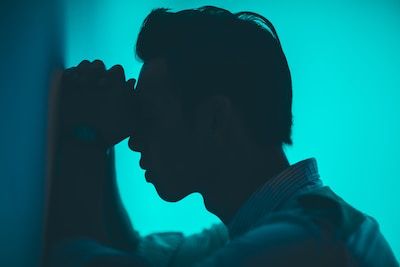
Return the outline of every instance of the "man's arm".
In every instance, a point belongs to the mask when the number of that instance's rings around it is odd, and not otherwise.
[[[67,238],[79,236],[85,236],[124,250],[131,250],[136,246],[137,234],[133,229],[125,210],[121,202],[117,187],[114,166],[114,149],[104,149],[90,146],[86,146],[66,140],[58,140],[54,172],[52,179],[49,213],[48,235],[52,242]]]
[[[120,66],[115,66],[106,72],[104,64],[100,61],[93,62],[83,61],[79,66],[65,70],[60,83],[56,90],[56,109],[51,112],[55,114],[55,132],[53,148],[53,165],[50,180],[46,229],[46,249],[47,255],[55,245],[63,240],[81,237],[87,237],[101,243],[118,249],[131,251],[136,247],[138,240],[138,234],[133,230],[125,210],[121,202],[116,183],[113,145],[129,135],[129,127],[128,122],[132,122],[129,108],[131,93],[134,83],[133,78],[126,83],[123,71]],[[81,141],[73,134],[76,126],[86,125],[98,130],[97,142],[87,142]]]
[[[143,266],[131,263],[142,259],[156,267],[169,266],[191,266],[197,261],[204,259],[222,247],[228,240],[227,228],[223,224],[218,224],[197,234],[185,237],[181,233],[171,232],[153,234],[140,238],[138,234],[132,227],[120,199],[116,184],[114,165],[114,149],[108,151],[89,146],[85,146],[75,143],[60,141],[57,156],[57,161],[52,194],[49,230],[48,234],[52,241],[52,246],[62,245],[56,254],[52,254],[54,267],[61,263],[65,266],[98,266],[124,266],[126,261],[128,266]],[[96,209],[102,200],[104,209]],[[94,180],[83,184],[88,178]],[[63,244],[62,240],[71,241]],[[88,202],[82,206],[82,201]],[[69,201],[72,198],[74,202]]]
[[[286,217],[276,217],[278,220],[270,222],[243,235],[233,240],[206,259],[195,264],[194,267],[266,267],[307,266],[311,267],[327,266],[325,267],[347,266],[347,255],[341,242],[329,237],[319,229],[313,226],[311,222],[300,218],[295,218],[291,216]]]
[[[138,241],[138,234],[133,229],[120,199],[116,184],[114,165],[114,149],[108,150],[96,147],[86,146],[67,140],[59,140],[56,148],[54,173],[52,180],[49,203],[49,210],[47,236],[48,246],[52,246],[62,240],[77,237],[88,237],[106,245],[126,251],[134,251]]]
[[[128,90],[133,90],[134,80],[125,81],[122,67],[115,66],[107,72],[102,61],[83,61],[77,67],[68,69],[64,72],[58,95],[59,106],[56,112],[58,119],[55,140],[54,163],[50,189],[46,242],[46,254],[53,266],[86,266],[90,264],[102,266],[122,266],[127,262],[132,266],[144,266],[149,262],[156,266],[188,266],[212,253],[228,241],[226,229],[220,225],[196,235],[185,237],[180,233],[164,233],[154,234],[141,238],[131,225],[119,195],[116,182],[113,145],[128,136],[135,122],[135,102]],[[75,130],[79,130],[77,139]],[[94,134],[90,129],[97,129]],[[88,126],[87,130],[80,126]]]

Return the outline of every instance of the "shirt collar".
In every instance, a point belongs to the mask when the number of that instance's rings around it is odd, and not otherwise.
[[[276,210],[297,193],[310,186],[322,186],[322,182],[319,178],[317,163],[315,158],[309,158],[292,165],[277,175],[270,179],[254,193],[250,197],[241,207],[236,214],[233,219],[228,225],[229,234],[231,238],[238,236],[249,230],[260,219],[272,212]]]

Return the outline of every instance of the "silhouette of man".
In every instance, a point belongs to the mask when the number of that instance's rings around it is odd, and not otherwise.
[[[250,12],[233,13],[217,7],[207,6],[201,8],[180,11],[175,13],[162,9],[153,10],[144,21],[136,45],[136,55],[144,63],[134,91],[135,79],[125,81],[123,69],[118,64],[107,71],[101,61],[83,61],[77,67],[66,70],[62,77],[58,150],[49,214],[47,242],[50,251],[59,246],[52,255],[54,265],[71,266],[78,263],[70,260],[77,254],[82,260],[92,255],[90,260],[79,262],[92,266],[361,266],[398,266],[391,249],[379,231],[377,223],[374,219],[356,210],[323,185],[319,177],[316,159],[311,157],[290,166],[283,150],[283,145],[291,145],[292,108],[292,89],[290,71],[277,34],[271,23],[260,15]],[[218,216],[228,228],[230,242],[222,226],[214,226],[212,233],[200,234],[187,239],[179,234],[156,235],[145,239],[133,230],[120,203],[113,174],[113,153],[112,146],[128,136],[130,149],[141,153],[140,165],[145,171],[146,180],[154,185],[161,198],[167,201],[175,202],[194,192],[201,192],[207,209]],[[84,237],[71,245],[64,241]]]

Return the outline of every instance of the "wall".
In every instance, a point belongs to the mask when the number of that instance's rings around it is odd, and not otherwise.
[[[0,174],[0,266],[22,267],[26,266],[33,267],[40,266],[42,244],[46,185],[47,159],[46,155],[47,147],[47,115],[49,90],[53,71],[60,67],[63,53],[61,45],[61,19],[58,1],[42,0],[44,1],[13,1],[0,3],[0,34],[1,38],[0,47]]]

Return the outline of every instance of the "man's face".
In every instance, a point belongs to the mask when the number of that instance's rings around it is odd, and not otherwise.
[[[141,70],[135,92],[137,107],[138,118],[135,122],[134,132],[129,141],[130,148],[135,151],[141,152],[141,166],[146,170],[145,175],[147,181],[153,184],[161,198],[168,201],[177,201],[189,194],[197,190],[198,182],[201,175],[201,170],[199,162],[204,153],[198,149],[199,145],[198,133],[193,130],[189,130],[183,122],[180,99],[171,93],[167,66],[163,60],[157,59],[144,64]]]

